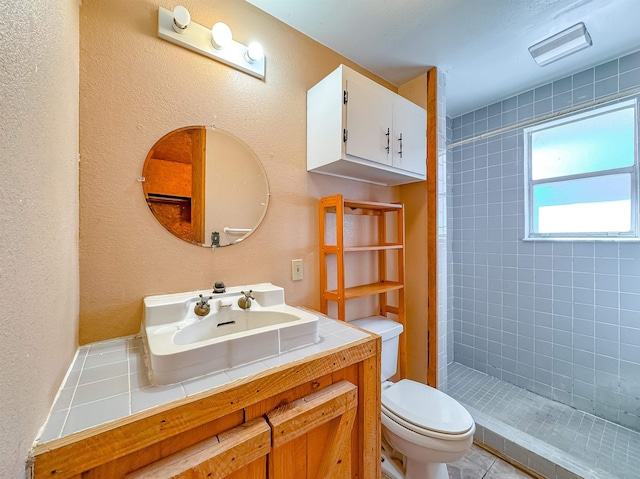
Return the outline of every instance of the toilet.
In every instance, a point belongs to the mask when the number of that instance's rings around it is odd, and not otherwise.
[[[449,479],[446,463],[453,462],[463,457],[472,444],[475,424],[469,412],[457,401],[440,391],[421,383],[406,379],[393,383],[387,380],[397,372],[399,335],[403,330],[403,326],[397,322],[379,317],[352,320],[350,324],[382,336],[381,372],[382,472],[392,479]]]

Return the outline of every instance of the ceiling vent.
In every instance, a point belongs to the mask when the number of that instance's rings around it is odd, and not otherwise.
[[[588,47],[592,45],[592,41],[584,23],[581,22],[534,45],[529,47],[529,51],[533,58],[539,66],[544,66],[555,61]]]

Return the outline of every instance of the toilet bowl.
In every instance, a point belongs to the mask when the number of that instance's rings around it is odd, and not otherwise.
[[[354,325],[382,336],[382,383],[381,406],[382,438],[382,471],[392,479],[449,479],[446,463],[461,459],[472,444],[475,424],[470,414],[461,404],[441,391],[415,381],[404,379],[394,383],[387,381],[397,370],[398,337],[402,330],[402,325],[386,318],[375,317],[356,320],[350,323]]]
[[[423,384],[408,380],[401,380],[396,384],[383,384],[381,417],[384,437],[387,444],[387,453],[397,457],[403,456],[402,465],[405,474],[399,478],[412,479],[448,479],[446,464],[462,458],[471,445],[475,428],[474,421],[468,412],[456,401],[442,392]]]

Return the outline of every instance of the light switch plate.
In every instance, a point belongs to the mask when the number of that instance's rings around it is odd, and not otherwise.
[[[294,259],[296,260],[292,260],[291,267],[292,280],[294,281],[298,281],[303,279],[303,260],[301,259]]]

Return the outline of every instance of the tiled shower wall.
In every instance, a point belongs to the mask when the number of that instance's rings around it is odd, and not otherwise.
[[[446,215],[447,241],[447,268],[448,272],[447,279],[447,319],[447,364],[454,362],[454,286],[452,237],[453,213],[453,157],[452,150],[447,149],[446,158],[446,190],[447,194]],[[452,138],[452,118],[446,117],[446,129],[447,141],[450,142]]]
[[[438,102],[437,109],[438,119],[437,123],[438,127],[437,141],[438,146],[437,189],[437,258],[448,258],[448,252],[450,244],[448,240],[448,194],[447,161],[448,157],[447,146],[446,88],[446,74],[438,68],[437,73],[437,82]],[[449,358],[453,356],[453,348],[449,349],[449,296],[448,282],[449,278],[449,260],[443,261],[439,260],[437,264],[438,304],[438,374],[437,385],[439,389],[447,390],[447,366],[449,362]]]
[[[455,361],[535,392],[640,431],[640,242],[575,242],[549,241],[523,242],[524,229],[523,148],[522,127],[453,147],[450,151],[451,182],[450,231],[451,259],[449,263],[452,285],[454,356]],[[640,51],[520,94],[451,120],[451,144],[537,117],[640,86]]]

